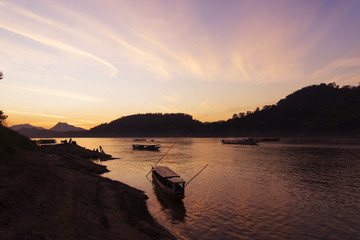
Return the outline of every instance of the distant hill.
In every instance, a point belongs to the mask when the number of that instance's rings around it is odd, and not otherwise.
[[[36,127],[29,124],[20,124],[18,125],[14,125],[8,128],[13,130],[16,131],[20,130],[24,128],[33,129],[41,130],[45,130],[45,128],[40,127]]]
[[[43,128],[38,127],[34,127],[30,125],[28,124],[16,125],[9,128],[11,128],[21,134],[27,137],[32,138],[36,138],[57,137],[82,137],[86,135],[87,130],[64,123],[59,122],[55,126],[48,130]],[[19,126],[30,126],[32,127],[17,127]]]
[[[48,130],[52,131],[61,132],[78,131],[85,131],[87,130],[79,127],[77,127],[73,126],[66,123],[60,122],[58,123],[53,127]]]
[[[194,120],[192,116],[182,113],[163,114],[161,113],[149,113],[147,114],[139,114],[122,117],[107,124],[102,124],[89,130],[89,134],[92,136],[153,136],[170,136],[174,137],[179,136],[193,136],[200,133],[202,125],[201,121]]]
[[[323,84],[310,86],[301,89],[280,100],[276,105],[264,106],[261,110],[258,108],[253,112],[234,114],[233,118],[226,122],[226,129],[236,133],[272,131],[286,133],[307,133],[311,134],[326,133],[359,133],[360,127],[360,85],[357,87],[345,86],[341,88],[334,83],[327,84]]]

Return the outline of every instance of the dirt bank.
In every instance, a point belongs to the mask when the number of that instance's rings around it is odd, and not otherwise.
[[[30,151],[18,150],[16,155],[9,157],[0,156],[0,233],[1,239],[22,239],[27,240],[78,239],[175,239],[168,231],[154,221],[147,209],[145,202],[147,198],[143,192],[116,181],[109,180],[95,174],[106,170],[104,166],[100,166],[73,153],[55,154],[37,149],[36,151]]]
[[[48,153],[60,155],[62,156],[67,155],[73,155],[81,158],[90,159],[99,159],[103,161],[114,159],[111,155],[107,154],[104,152],[95,151],[88,149],[85,148],[78,145],[74,142],[70,143],[49,145],[44,145],[40,146],[41,151]]]

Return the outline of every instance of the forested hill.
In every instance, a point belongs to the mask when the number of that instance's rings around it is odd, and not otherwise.
[[[323,84],[306,87],[289,95],[284,99],[280,100],[276,105],[264,106],[261,110],[258,108],[253,112],[234,114],[233,118],[228,120],[225,125],[224,128],[237,133],[256,131],[273,131],[307,133],[359,133],[360,127],[360,85],[357,87],[345,86],[341,88],[334,83],[329,84]]]
[[[172,114],[153,113],[139,114],[122,117],[107,124],[102,124],[89,130],[89,136],[101,136],[105,137],[118,136],[190,136],[195,136],[201,134],[200,131],[202,124],[200,121],[194,120],[192,116],[181,113]]]

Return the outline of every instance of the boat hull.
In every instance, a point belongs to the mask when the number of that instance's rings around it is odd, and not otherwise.
[[[141,150],[154,151],[158,151],[160,147],[160,145],[147,145],[133,144],[133,150]]]
[[[153,171],[152,176],[153,183],[157,185],[159,189],[160,190],[164,193],[165,193],[175,199],[183,199],[185,196],[186,195],[182,192],[175,192],[171,189],[162,184],[154,173]]]
[[[222,140],[222,143],[225,144],[231,144],[246,145],[257,145],[257,142],[251,139],[245,139],[243,140]]]

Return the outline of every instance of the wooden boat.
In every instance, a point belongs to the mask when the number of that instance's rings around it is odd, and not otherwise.
[[[56,142],[56,140],[54,139],[38,139],[40,140],[35,140],[36,143],[40,145],[47,144],[55,144]]]
[[[133,141],[146,141],[146,139],[144,138],[136,138],[138,139],[133,139]]]
[[[280,138],[263,138],[258,141],[265,142],[276,142],[280,141]]]
[[[247,138],[245,139],[238,139],[226,140],[222,140],[222,143],[225,144],[232,144],[249,145],[257,145],[257,142],[252,138]]]
[[[133,150],[144,150],[155,151],[159,150],[160,146],[159,144],[154,144],[150,145],[146,144],[133,144]]]
[[[160,189],[162,191],[172,197],[176,199],[183,199],[185,196],[185,181],[176,173],[169,168],[165,166],[153,166],[152,169],[152,177],[153,181]]]

